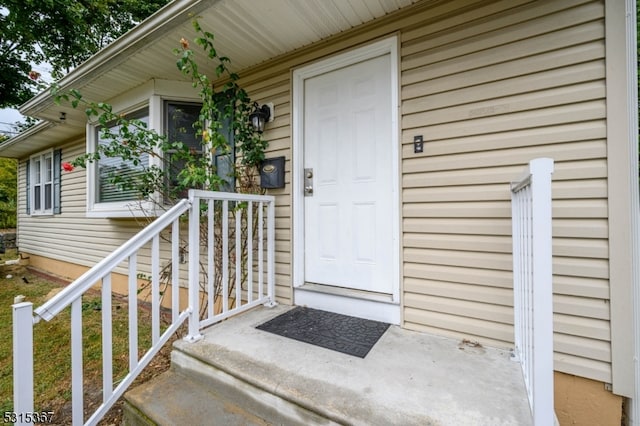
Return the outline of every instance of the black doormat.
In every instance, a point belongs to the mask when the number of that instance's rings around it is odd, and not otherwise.
[[[357,357],[364,358],[387,329],[390,324],[304,307],[297,307],[256,327],[262,330]]]

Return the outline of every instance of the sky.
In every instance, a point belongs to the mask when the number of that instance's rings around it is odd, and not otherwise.
[[[3,109],[0,109],[0,134],[4,134],[10,136],[14,135],[15,130],[13,128],[13,124],[19,121],[23,121],[24,117],[18,112],[17,108],[7,108]],[[39,64],[33,65],[33,69],[41,74],[41,78],[46,82],[51,82],[52,80],[50,72],[51,70],[51,65],[47,63],[43,63]],[[0,6],[0,15],[8,15],[8,10],[6,7]]]
[[[23,116],[19,113],[17,109],[5,108],[7,109],[0,109],[0,133],[9,136],[13,136],[15,131],[12,126],[15,122],[23,120]]]
[[[11,125],[15,122],[22,120],[22,117],[16,109],[10,109],[0,109],[0,133],[5,134],[11,136],[13,130]],[[0,14],[6,15],[8,11],[5,7],[0,7]]]
[[[15,135],[13,125],[16,122],[24,120],[24,117],[19,113],[17,108],[6,108],[4,109],[0,109],[0,134],[11,136]],[[33,65],[33,69],[41,74],[41,79],[46,83],[52,82],[53,80],[50,73],[51,69],[51,65],[47,63],[43,63],[41,64]]]

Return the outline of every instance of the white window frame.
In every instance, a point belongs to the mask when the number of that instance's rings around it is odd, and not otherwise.
[[[145,201],[137,200],[133,200],[109,202],[98,202],[98,162],[88,162],[86,167],[87,173],[87,217],[115,218],[143,217],[152,216],[156,216],[154,200]],[[86,134],[87,152],[91,153],[96,152],[99,141],[99,131],[100,125],[96,123],[87,123]],[[149,128],[152,128],[153,120],[152,121],[153,114],[160,114],[152,109],[152,102],[146,103],[138,104],[125,111],[120,112],[123,114],[129,114],[137,112],[148,107],[149,123]],[[149,165],[153,164],[154,160],[150,156]]]
[[[197,92],[190,83],[164,80],[151,80],[145,84],[114,99],[110,102],[114,112],[127,115],[148,107],[149,117],[148,128],[153,129],[160,134],[164,134],[164,116],[166,112],[164,106],[165,101],[202,103]],[[156,210],[161,203],[160,194],[153,194],[148,202],[136,200],[117,202],[97,202],[97,163],[87,163],[87,217],[114,218],[152,217],[162,213]],[[98,137],[97,130],[100,124],[89,122],[86,127],[86,146],[87,152],[95,152],[98,144]],[[148,164],[163,168],[161,152],[158,151],[157,156],[151,156]]]
[[[169,112],[167,106],[169,103],[182,104],[193,104],[202,106],[202,102],[200,99],[196,100],[171,97],[160,97],[156,96],[157,99],[151,99],[158,103],[158,108],[161,112],[156,130],[160,135],[166,136],[168,124],[167,119]],[[206,156],[210,162],[213,161],[213,156],[210,152],[210,144],[203,142],[201,148],[201,155]],[[161,162],[164,160],[163,155],[165,153],[159,153],[159,157],[161,160],[159,165],[166,173],[165,165]]]
[[[53,149],[51,149],[34,155],[29,158],[29,188],[28,188],[30,200],[29,201],[29,214],[32,216],[54,215],[55,194],[54,190],[54,156]],[[46,184],[50,185],[50,207],[45,209],[46,193]],[[48,157],[51,162],[51,166],[49,180],[44,180],[46,172],[46,161]],[[38,210],[36,207],[36,187],[41,187],[39,199],[40,207]],[[39,182],[37,180],[38,173],[41,178]],[[36,166],[39,160],[39,167]]]
[[[156,108],[161,111],[160,121],[154,122],[154,127],[159,134],[166,136],[167,118],[168,113],[167,106],[168,103],[185,104],[195,104],[202,105],[202,100],[200,99],[196,100],[188,98],[168,97],[162,97],[156,96],[152,98],[151,102],[156,102],[158,106]],[[202,142],[202,155],[207,157],[210,163],[214,163],[216,160],[217,154],[214,150],[213,152],[211,143]],[[236,140],[233,140],[233,147],[232,157],[234,163],[237,159],[235,149]],[[231,192],[234,192],[237,184],[234,179],[232,186]],[[159,153],[159,158],[162,158],[162,153]],[[163,163],[158,165],[164,167]]]

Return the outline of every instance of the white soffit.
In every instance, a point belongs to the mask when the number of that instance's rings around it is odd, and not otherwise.
[[[196,52],[199,48],[192,43],[195,35],[192,25],[193,17],[199,16],[202,27],[215,35],[214,45],[220,55],[228,56],[235,71],[245,69],[355,27],[415,3],[419,0],[185,0],[177,0],[169,4],[131,31],[94,56],[63,79],[60,83],[62,87],[80,89],[87,98],[97,101],[106,101],[153,78],[180,80],[182,76],[176,66],[176,58],[172,49],[179,48],[181,37],[188,39]],[[50,118],[42,111],[51,107],[50,97],[43,93],[24,105],[21,111],[28,115],[35,115],[41,118]]]

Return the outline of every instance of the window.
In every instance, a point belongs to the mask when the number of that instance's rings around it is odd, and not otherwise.
[[[228,118],[223,121],[223,127],[219,130],[226,138],[228,142],[230,150],[228,151],[222,151],[221,149],[217,149],[213,156],[213,161],[216,168],[216,173],[224,182],[220,188],[220,191],[231,192],[235,192],[235,186],[234,165],[236,160],[235,155],[235,140],[231,125],[231,120]]]
[[[170,101],[165,101],[165,134],[171,142],[180,141],[198,155],[203,155],[202,139],[193,126],[198,120],[202,106],[201,104]],[[220,189],[222,191],[234,191],[235,181],[233,174],[233,164],[235,160],[233,134],[230,121],[226,119],[221,130],[229,143],[232,150],[225,152],[219,149],[212,155],[212,161],[216,168],[216,172],[224,182]],[[168,152],[164,162],[170,186],[177,184],[177,173],[184,168],[184,160],[178,159],[172,161],[170,152]]]
[[[103,157],[98,160],[96,174],[96,202],[101,203],[136,201],[140,196],[134,188],[126,187],[113,183],[113,177],[116,175],[127,179],[131,178],[135,180],[135,177],[141,175],[149,165],[149,153],[142,153],[137,162],[130,160],[124,160],[119,157]],[[127,119],[137,119],[148,125],[149,121],[149,116],[148,107],[126,116]],[[112,140],[101,138],[102,128],[97,127],[95,136],[98,146],[102,146],[110,144]],[[109,126],[109,130],[111,134],[118,134],[119,126]]]
[[[219,130],[226,139],[229,146],[229,150],[224,151],[218,148],[213,155],[212,161],[216,168],[216,173],[224,182],[220,188],[220,191],[231,192],[235,192],[235,186],[234,165],[236,160],[235,153],[235,141],[231,118],[228,117],[222,121],[222,128]],[[231,106],[231,99],[222,93],[217,96],[216,102],[219,110],[223,111]]]
[[[60,213],[60,184],[61,150],[42,152],[32,156],[27,163],[27,214],[34,215],[48,215]]]
[[[155,215],[158,199],[141,200],[138,189],[114,181],[113,177],[133,177],[140,176],[150,167],[163,167],[169,187],[177,184],[177,174],[184,169],[184,161],[170,152],[163,153],[157,151],[157,155],[144,154],[132,161],[117,157],[101,156],[100,160],[87,163],[87,215],[91,217],[101,217],[120,218]],[[159,88],[166,92],[175,93],[174,97],[185,96],[173,86],[165,86],[160,82],[154,82],[153,86],[131,98],[131,105],[140,105],[136,109],[130,108],[126,118],[130,119],[134,118],[143,121],[149,128],[167,136],[170,141],[180,141],[197,154],[204,156],[216,166],[218,173],[225,182],[221,190],[233,192],[235,179],[232,175],[235,158],[232,133],[229,128],[230,123],[223,129],[232,147],[229,151],[211,153],[209,149],[203,149],[201,134],[192,125],[200,119],[202,104],[187,100],[165,99],[153,92]],[[100,126],[87,123],[87,152],[96,152],[100,146],[110,144],[112,139],[102,138]],[[115,124],[107,129],[113,134],[117,134],[119,130]],[[183,87],[185,93],[192,89],[190,84]],[[159,198],[162,194],[153,194]]]
[[[198,120],[202,106],[201,104],[169,101],[165,101],[164,106],[164,129],[166,137],[172,142],[181,142],[188,148],[197,155],[203,155],[202,139],[196,132],[194,125]],[[174,153],[170,151],[165,153],[164,164],[165,175],[167,180],[166,184],[170,187],[177,186],[178,173],[183,170],[186,162],[184,159],[176,158],[172,154]]]

